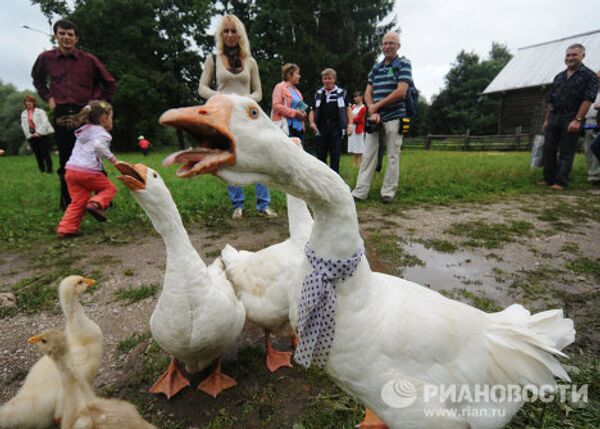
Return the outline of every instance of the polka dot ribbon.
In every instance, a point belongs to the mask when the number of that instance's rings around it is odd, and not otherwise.
[[[345,260],[325,260],[319,257],[307,244],[305,248],[305,253],[313,269],[304,279],[298,306],[298,330],[299,344],[294,355],[295,361],[306,368],[312,365],[324,367],[327,362],[335,333],[335,315],[336,303],[335,284],[350,277],[355,273],[364,253],[363,247],[357,253]]]

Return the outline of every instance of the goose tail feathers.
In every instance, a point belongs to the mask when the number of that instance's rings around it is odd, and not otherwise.
[[[573,321],[564,317],[562,310],[550,310],[532,315],[522,305],[514,304],[501,312],[490,315],[492,322],[486,334],[491,356],[495,361],[499,370],[514,382],[521,384],[531,383],[537,385],[554,384],[554,377],[570,382],[570,377],[555,356],[567,357],[561,350],[573,342],[575,338],[575,331]]]

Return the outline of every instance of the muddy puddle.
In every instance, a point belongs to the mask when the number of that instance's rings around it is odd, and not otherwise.
[[[404,268],[402,277],[406,279],[438,291],[454,291],[459,292],[465,290],[478,295],[482,295],[503,307],[512,303],[512,299],[508,295],[509,288],[507,284],[498,280],[497,270],[505,271],[511,268],[495,260],[489,260],[482,256],[468,251],[459,251],[452,253],[439,252],[416,242],[409,242],[404,245],[404,250],[409,254],[417,257],[425,264]]]

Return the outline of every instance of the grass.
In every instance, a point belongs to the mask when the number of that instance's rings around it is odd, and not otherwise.
[[[453,253],[458,250],[458,246],[451,242],[446,240],[438,239],[428,239],[420,241],[426,248],[430,248],[438,252],[445,253]]]
[[[77,253],[79,242],[115,245],[130,244],[138,231],[153,231],[147,217],[125,187],[116,180],[117,172],[109,166],[109,175],[119,189],[114,208],[108,211],[109,221],[103,225],[86,217],[82,223],[83,238],[67,242],[55,242],[55,228],[62,214],[55,207],[58,201],[58,183],[55,176],[49,177],[38,174],[32,157],[0,157],[0,179],[3,185],[0,194],[0,239],[3,249],[17,247],[26,252],[43,249],[34,262],[34,268],[47,270],[43,276],[31,276],[15,285],[19,312],[57,311],[56,286],[59,279],[71,273],[84,256]],[[528,168],[529,153],[508,153],[494,154],[403,150],[400,185],[396,202],[381,208],[378,195],[382,176],[376,174],[369,199],[358,207],[372,207],[397,216],[403,208],[425,204],[444,205],[460,202],[490,203],[508,197],[551,192],[537,186],[541,173]],[[159,164],[167,153],[156,153],[142,160],[160,173],[171,191],[186,225],[210,229],[209,235],[218,238],[231,227],[230,204],[224,184],[210,175],[185,181],[174,177],[173,167],[165,168]],[[576,383],[590,382],[592,403],[587,408],[570,411],[562,404],[527,404],[508,428],[594,428],[600,420],[599,365],[597,358],[589,354],[573,357],[569,363],[579,368],[577,373],[570,372]],[[330,428],[351,428],[363,418],[363,407],[332,384],[321,371],[296,369],[318,392],[311,395],[300,415],[294,417],[293,429]],[[209,423],[201,427],[217,428],[242,427],[248,421],[270,427],[287,411],[272,396],[274,386],[286,378],[278,375],[270,381],[253,386],[244,400],[225,408],[217,408]],[[190,427],[164,421],[154,415],[156,409],[142,407],[149,402],[147,393],[141,393],[166,369],[169,359],[153,341],[141,356],[141,368],[131,381],[135,385],[120,392],[125,398],[134,402],[161,427],[172,429]],[[495,225],[481,220],[481,224],[466,223],[457,228],[458,235],[481,247],[495,248],[533,233],[532,224],[516,221]],[[598,200],[575,201],[538,211],[534,214],[554,228],[561,228],[593,217],[600,207]],[[385,233],[388,223],[382,229],[370,232],[367,242],[373,245],[385,263],[394,267],[419,264],[419,260],[404,253],[401,241]],[[525,273],[525,279],[515,286],[531,300],[556,293],[548,287],[551,279],[561,272],[547,267],[541,267],[534,272]],[[262,348],[243,347],[239,352],[236,368],[239,375],[264,372]],[[562,251],[571,253],[575,259],[565,267],[571,271],[597,278],[599,261],[580,257],[577,246],[565,245]],[[156,285],[143,285],[136,288],[122,289],[116,292],[116,300],[132,303],[155,295],[158,289]],[[568,194],[591,188],[586,182],[584,160],[578,154]],[[463,289],[454,295],[486,311],[498,310],[492,301]],[[117,347],[118,353],[127,353],[148,338],[136,333],[122,340]],[[350,186],[354,184],[357,171],[351,167],[349,157],[342,157],[341,175]],[[456,244],[443,240],[431,240],[426,244],[438,251],[451,252]],[[283,214],[285,201],[282,192],[272,191],[274,209]],[[137,162],[141,157],[133,154],[117,154],[123,160]],[[123,277],[134,276],[140,267],[123,268]],[[249,186],[246,192],[248,204],[253,206],[254,190]],[[109,257],[99,261],[105,266],[117,262]],[[507,273],[494,269],[494,276],[508,277]],[[497,254],[489,253],[487,258],[501,260]],[[575,208],[575,217],[568,217]]]
[[[324,428],[349,429],[356,427],[356,424],[362,420],[364,412],[364,407],[358,402],[349,396],[336,389],[332,392],[323,392],[310,401],[301,420],[293,425],[293,429],[320,429]]]
[[[493,267],[492,270],[493,275],[496,282],[500,283],[504,283],[506,280],[505,275],[507,274],[505,271],[498,267]]]
[[[137,302],[145,299],[149,297],[154,296],[157,292],[159,287],[155,283],[150,285],[143,285],[136,287],[124,288],[120,288],[114,291],[114,293],[116,300],[124,302],[124,305],[130,305]]]
[[[116,347],[117,351],[121,354],[127,353],[135,347],[150,337],[149,333],[134,333],[129,336],[123,340],[118,343]]]
[[[397,212],[398,206],[409,207],[424,203],[437,204],[448,204],[459,201],[488,202],[495,201],[505,196],[546,192],[535,185],[542,173],[529,169],[529,152],[507,152],[494,155],[482,152],[460,152],[404,150],[402,154],[400,184],[396,201],[384,209]],[[33,156],[0,158],[0,181],[3,187],[0,197],[0,241],[11,246],[27,247],[40,240],[55,241],[56,226],[62,215],[58,208],[59,190],[57,177],[38,173]],[[218,227],[229,222],[231,207],[225,184],[211,175],[186,180],[175,178],[175,166],[163,167],[160,163],[169,152],[158,152],[144,158],[144,163],[159,172],[169,188],[186,224],[198,224],[204,227]],[[116,183],[119,191],[114,201],[114,207],[107,212],[108,222],[102,224],[87,216],[83,220],[81,231],[102,243],[117,244],[127,243],[133,229],[148,226],[149,221],[126,187],[117,180],[118,172],[108,165],[109,178]],[[577,155],[569,192],[590,188],[585,179],[585,163],[583,157]],[[357,173],[348,156],[342,156],[341,174],[347,184],[354,185]],[[380,205],[378,194],[383,176],[378,173],[373,180],[371,193],[364,205]],[[272,206],[276,211],[284,212],[285,200],[283,192],[272,190]],[[130,162],[140,162],[140,154],[124,153],[116,155],[121,159]],[[246,198],[249,203],[255,200],[254,187],[245,187]],[[247,209],[247,217],[254,212]]]
[[[579,223],[579,222],[587,220],[590,214],[587,208],[566,203],[567,202],[561,202],[550,207],[544,208],[541,213],[537,218],[544,221],[553,222],[558,222],[562,220],[566,220]]]
[[[22,312],[28,314],[33,314],[40,311],[56,311],[58,308],[58,287],[54,273],[47,275],[38,275],[19,281],[13,288],[16,294],[17,302],[17,309]]]
[[[554,290],[551,287],[550,282],[555,279],[563,272],[550,266],[541,266],[536,269],[537,270],[523,271],[521,272],[525,275],[516,280],[511,284],[511,288],[519,290],[522,294],[521,300],[526,303],[540,299],[547,300],[554,294]]]
[[[470,239],[462,243],[472,247],[484,247],[490,249],[501,248],[504,244],[514,241],[518,238],[531,235],[531,231],[534,227],[531,223],[524,221],[512,221],[509,223],[488,223],[482,220],[475,220],[477,221],[453,223],[447,231],[449,233],[456,236],[468,237]]]
[[[13,316],[19,312],[27,314],[33,314],[43,311],[58,312],[59,307],[58,302],[58,286],[60,281],[69,275],[76,274],[82,274],[81,270],[73,268],[72,264],[77,261],[77,257],[71,256],[69,246],[59,243],[51,245],[34,260],[34,267],[43,268],[43,274],[34,275],[23,279],[19,281],[12,287],[12,292],[16,295],[17,304],[16,308],[8,309],[5,311],[0,312],[0,318]]]
[[[490,299],[483,296],[477,295],[465,289],[454,289],[452,290],[441,290],[440,293],[445,296],[449,298],[457,300],[466,301],[476,308],[489,313],[493,312],[497,312],[503,309],[500,307]]]
[[[566,267],[571,270],[578,274],[587,274],[594,278],[598,282],[600,282],[600,259],[595,259],[595,260],[585,257],[579,257],[572,261],[567,263]]]
[[[368,235],[368,241],[373,248],[375,253],[374,257],[384,266],[379,268],[394,274],[398,274],[402,272],[404,268],[416,266],[425,266],[425,262],[416,256],[406,252],[401,241],[396,237],[381,230],[377,229]]]
[[[123,275],[126,276],[130,277],[135,275],[135,270],[131,268],[128,268],[123,271]]]
[[[52,241],[56,240],[56,226],[64,213],[58,210],[59,192],[58,179],[54,176],[43,175],[36,171],[34,157],[1,157],[0,162],[0,180],[3,184],[0,196],[0,242],[13,246],[26,247],[39,240]],[[179,179],[174,174],[176,167],[162,167],[161,162],[168,153],[153,153],[142,160],[145,164],[159,172],[172,193],[183,219],[186,224],[198,224],[211,227],[222,223],[230,218],[231,206],[224,183],[211,175],[190,180]],[[147,229],[150,223],[142,209],[131,196],[129,190],[116,178],[120,173],[108,165],[109,178],[117,185],[118,192],[114,200],[114,207],[107,211],[108,222],[100,223],[88,216],[84,217],[80,230],[87,236],[93,236],[97,243],[118,244],[128,243],[132,231],[142,228]],[[285,195],[275,190],[272,194],[272,206],[277,211],[283,211],[285,204]],[[140,162],[139,154],[116,154],[120,159],[130,162]],[[245,190],[247,202],[255,201],[254,187],[247,187]],[[252,216],[253,210],[247,210],[247,216]]]
[[[578,244],[576,243],[566,243],[562,245],[560,250],[561,252],[570,253],[574,255],[578,255],[580,253],[580,249]]]
[[[167,368],[170,360],[168,356],[164,355],[161,351],[157,343],[153,340],[152,340],[149,346],[142,355],[142,367],[140,373],[135,375],[134,379],[132,379],[132,384],[143,385],[152,385]]]
[[[229,415],[225,409],[221,409],[223,410],[219,410],[220,415],[214,417],[208,424],[204,426],[204,429],[226,429],[233,428],[237,420],[235,417]]]
[[[531,428],[542,429],[590,429],[597,428],[600,421],[600,361],[597,357],[593,357],[583,354],[573,354],[565,364],[572,379],[572,384],[579,386],[588,384],[588,403],[581,404],[563,403],[556,399],[549,403],[545,404],[539,401],[528,403],[518,412],[506,429],[527,429]]]

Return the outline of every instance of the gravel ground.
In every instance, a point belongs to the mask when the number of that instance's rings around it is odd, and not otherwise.
[[[596,190],[581,194],[550,194],[522,197],[491,204],[459,204],[443,207],[425,207],[403,210],[393,205],[378,208],[358,206],[361,227],[372,269],[401,275],[458,299],[474,304],[474,296],[481,298],[490,309],[520,301],[533,310],[562,306],[575,319],[579,346],[597,354],[600,349],[597,314],[599,282],[598,274],[569,268],[573,261],[583,258],[598,264],[600,234],[598,210],[600,192]],[[102,327],[105,337],[104,360],[96,381],[96,387],[111,386],[126,381],[130,356],[117,352],[117,345],[133,333],[149,333],[149,318],[160,291],[165,263],[164,245],[149,225],[146,229],[114,242],[100,243],[97,237],[84,237],[65,243],[40,244],[26,250],[0,253],[0,292],[9,291],[19,282],[52,269],[52,263],[41,266],[40,261],[53,251],[70,259],[70,268],[99,276],[98,287],[83,297],[85,312]],[[63,326],[62,315],[56,311],[41,311],[30,315],[20,314],[0,319],[0,404],[15,394],[28,370],[39,356],[26,342],[27,337],[44,329]],[[284,216],[274,220],[252,218],[211,229],[189,229],[192,241],[207,263],[211,262],[227,242],[241,249],[257,250],[287,237],[287,224]],[[472,223],[478,221],[488,224],[509,224],[513,222],[526,222],[528,232],[518,231],[498,248],[487,248],[467,241],[469,237],[449,233],[455,223]],[[120,288],[157,284],[157,294],[130,305],[115,299],[115,291]],[[439,252],[427,247],[434,240],[451,243],[459,249],[451,253]],[[262,340],[255,329],[248,328],[239,342],[259,344]],[[522,284],[533,284],[532,274],[551,273],[540,280],[543,287],[531,291]],[[424,262],[424,266],[407,262],[406,255]],[[583,296],[583,303],[564,297]],[[554,210],[559,216],[548,216]]]

